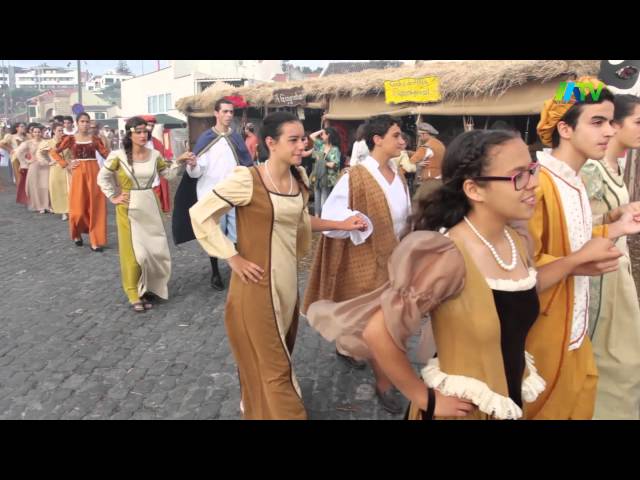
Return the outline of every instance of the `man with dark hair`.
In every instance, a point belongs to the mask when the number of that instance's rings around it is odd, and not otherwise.
[[[195,239],[189,214],[189,208],[213,189],[215,185],[230,175],[236,166],[253,166],[253,161],[241,136],[231,130],[234,113],[234,106],[230,100],[223,98],[215,102],[214,113],[216,120],[215,126],[203,133],[197,141],[194,152],[197,157],[197,162],[195,166],[188,165],[176,192],[174,200],[174,211],[172,219],[172,229],[174,242],[178,244]],[[220,226],[229,239],[236,243],[235,208],[220,219]],[[225,287],[220,275],[217,258],[210,257],[212,270],[211,285],[215,290],[223,291]]]
[[[623,235],[640,232],[640,224],[629,211],[618,218],[611,218],[612,223],[594,226],[587,192],[579,174],[582,167],[589,158],[600,159],[605,155],[607,145],[614,132],[611,123],[614,113],[613,97],[604,84],[595,78],[581,78],[577,82],[590,85],[588,91],[573,95],[568,102],[551,99],[545,102],[537,130],[542,143],[553,148],[549,151],[538,152],[537,157],[542,166],[536,196],[535,212],[528,226],[533,241],[534,259],[539,272],[556,277],[559,282],[539,295],[541,313],[528,335],[526,347],[536,360],[536,367],[546,383],[546,390],[524,410],[527,419],[591,419],[593,415],[598,374],[588,334],[589,277],[616,270],[620,253],[611,240]],[[583,258],[592,260],[585,264]]]
[[[64,116],[63,119],[63,123],[64,127],[63,131],[64,135],[73,135],[77,132],[77,128],[74,125],[74,121],[73,117],[69,116]]]
[[[372,291],[388,280],[387,262],[405,228],[407,218],[411,211],[410,194],[405,180],[392,158],[399,156],[405,145],[398,121],[389,115],[373,116],[365,125],[363,135],[371,154],[341,177],[328,197],[322,211],[321,218],[343,220],[354,215],[362,216],[368,226],[367,230],[350,232],[342,231],[323,232],[315,255],[303,304],[302,313],[307,315],[310,324],[326,337],[330,337],[330,333],[323,328],[331,324],[330,319],[323,318],[314,305],[317,300],[344,301]],[[389,380],[371,357],[361,337],[337,337],[336,342],[336,354],[355,368],[363,368],[367,365],[361,360],[369,358],[376,377],[376,392],[384,408],[391,413],[402,413],[402,401]]]

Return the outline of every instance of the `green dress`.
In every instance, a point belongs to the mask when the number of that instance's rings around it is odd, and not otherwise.
[[[589,332],[592,339],[593,349],[599,373],[594,419],[640,419],[640,308],[635,284],[632,274],[631,265],[626,237],[620,237],[616,242],[616,246],[624,255],[619,259],[619,270],[597,277],[590,277]],[[629,202],[629,194],[620,169],[616,173],[602,161],[589,160],[582,169],[581,174],[587,189],[595,224],[602,223],[603,214]]]

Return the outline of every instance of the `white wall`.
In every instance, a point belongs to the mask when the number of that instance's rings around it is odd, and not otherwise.
[[[211,79],[235,79],[244,78],[252,80],[267,81],[271,81],[274,75],[282,72],[280,60],[264,60],[260,61],[256,60],[173,60],[172,64],[174,68],[174,76],[177,78],[194,73],[200,73]]]
[[[121,82],[121,115],[127,117],[150,113],[148,110],[148,96],[171,93],[171,102],[173,108],[167,111],[167,114],[186,121],[186,117],[174,108],[175,102],[180,98],[195,94],[194,78],[192,74],[181,78],[175,78],[173,67],[167,67],[167,68],[126,80]]]

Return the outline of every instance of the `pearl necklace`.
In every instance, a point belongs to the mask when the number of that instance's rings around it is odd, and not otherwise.
[[[496,261],[501,268],[507,271],[512,271],[516,268],[517,264],[517,253],[515,244],[512,238],[505,227],[504,233],[511,247],[512,257],[511,263],[508,265],[501,259],[493,245],[481,235],[478,231],[465,215],[464,219],[471,229],[475,234],[489,249],[493,255]]]
[[[281,193],[272,178],[269,171],[268,166],[269,161],[268,159],[265,163],[265,169],[268,177],[273,186],[278,194],[282,194]],[[288,194],[292,196],[293,188],[293,176],[290,170],[289,169],[290,183],[290,189]]]

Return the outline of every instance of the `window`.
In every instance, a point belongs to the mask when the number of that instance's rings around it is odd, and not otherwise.
[[[105,80],[105,84],[108,85],[112,84],[114,83],[114,79],[112,78],[106,78]]]
[[[36,106],[29,106],[28,109],[29,113],[29,117],[36,117],[37,115],[37,111]]]
[[[95,112],[95,120],[105,120],[107,117],[106,112]]]
[[[173,108],[171,101],[171,93],[167,94],[163,94],[150,96],[148,98],[148,112],[152,114],[159,113],[164,113]]]

